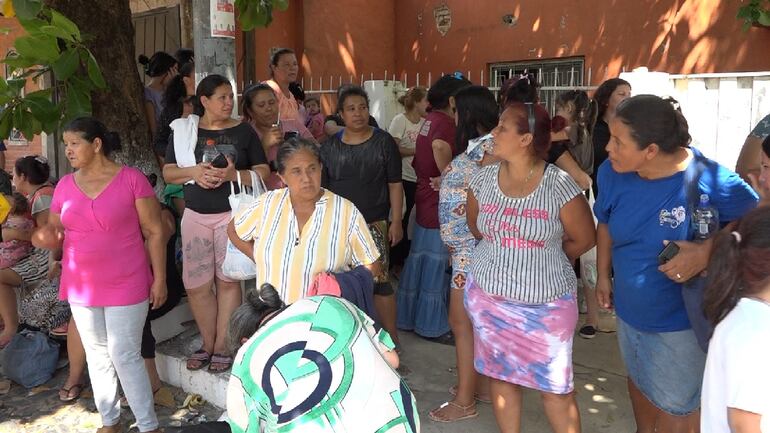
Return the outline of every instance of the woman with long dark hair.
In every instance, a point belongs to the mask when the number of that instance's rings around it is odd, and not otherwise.
[[[618,104],[631,96],[631,85],[625,80],[618,78],[613,78],[603,82],[594,93],[593,98],[597,106],[597,117],[592,137],[594,152],[594,158],[592,178],[593,183],[592,186],[594,194],[598,196],[597,174],[599,167],[608,157],[608,153],[606,148],[610,140],[610,133],[609,124],[614,117]]]
[[[181,232],[183,255],[183,280],[192,312],[202,336],[202,347],[188,359],[187,368],[194,371],[207,366],[211,372],[227,371],[233,361],[226,351],[225,336],[229,316],[241,302],[241,291],[239,282],[225,276],[221,269],[227,245],[227,228],[232,212],[228,198],[231,192],[230,183],[237,181],[239,174],[244,184],[251,185],[250,170],[265,178],[269,172],[263,149],[257,135],[250,126],[232,118],[234,94],[229,81],[221,75],[209,75],[198,84],[196,99],[203,108],[203,115],[199,118],[193,114],[188,120],[199,122],[175,128],[167,151],[163,174],[167,183],[184,185],[185,208],[181,224]],[[216,294],[211,288],[216,285]],[[178,126],[179,119],[173,124]]]
[[[719,253],[713,255],[708,270],[709,281],[704,296],[705,313],[716,326],[710,341],[704,376],[701,404],[701,431],[705,433],[758,432],[770,431],[770,404],[767,395],[770,384],[770,373],[767,368],[770,362],[770,265],[770,207],[763,207],[746,214],[734,229],[721,233],[715,242],[715,249]]]
[[[417,138],[413,164],[417,177],[417,186],[415,202],[416,222],[410,252],[399,280],[398,301],[398,329],[411,330],[424,337],[431,338],[443,337],[438,341],[451,342],[450,326],[448,322],[447,299],[449,253],[440,236],[438,211],[439,193],[436,183],[443,171],[460,151],[457,147],[454,114],[456,107],[455,96],[458,91],[472,84],[460,75],[444,75],[435,82],[428,92],[428,100],[432,108]]]
[[[498,124],[498,108],[493,94],[484,86],[471,86],[459,91],[455,97],[457,130],[456,142],[463,152],[458,155],[443,172],[439,196],[439,214],[441,238],[448,248],[451,257],[452,269],[451,287],[449,299],[449,322],[455,341],[458,383],[449,390],[455,397],[429,413],[430,418],[439,422],[452,422],[477,416],[475,399],[488,401],[488,381],[473,370],[473,329],[464,306],[464,291],[473,250],[477,243],[467,224],[466,213],[467,191],[471,179],[483,167],[500,160],[491,154],[493,142],[490,138],[480,142],[476,139],[489,133]]]

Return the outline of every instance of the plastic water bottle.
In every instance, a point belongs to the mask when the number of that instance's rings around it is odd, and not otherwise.
[[[700,241],[708,239],[719,230],[719,218],[717,209],[710,204],[710,200],[708,194],[701,194],[699,205],[693,210],[693,214],[691,219],[694,233],[694,239]]]
[[[217,149],[213,140],[209,140],[206,145],[204,149],[202,158],[202,162],[206,163],[210,163],[216,159],[220,152]]]

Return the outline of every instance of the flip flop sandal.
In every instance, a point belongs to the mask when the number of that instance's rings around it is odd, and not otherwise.
[[[489,404],[492,402],[491,398],[487,397],[488,398],[482,398],[477,394],[475,392],[474,397],[478,402]],[[454,386],[450,387],[449,392],[453,397],[457,397],[457,385],[452,385]]]
[[[216,353],[211,356],[211,361],[207,370],[212,373],[219,373],[224,372],[230,369],[232,365],[233,361],[232,357]],[[215,365],[221,366],[216,368]]]
[[[208,352],[202,349],[199,349],[188,358],[186,364],[186,368],[191,371],[201,370],[208,365],[211,361],[212,355]],[[191,366],[191,362],[195,362],[200,363],[196,366]]]
[[[80,398],[82,391],[85,389],[86,385],[81,383],[82,384],[77,384],[73,385],[69,388],[62,387],[59,391],[59,400],[63,402],[72,402]],[[66,393],[66,397],[62,397],[62,393]]]
[[[449,423],[473,418],[478,417],[478,412],[475,407],[475,403],[468,406],[462,406],[450,401],[444,403],[439,407],[429,412],[429,417],[432,421],[436,422],[445,423]],[[443,409],[450,406],[462,411],[463,415],[455,418],[440,418],[437,414]],[[467,412],[470,410],[472,412]]]

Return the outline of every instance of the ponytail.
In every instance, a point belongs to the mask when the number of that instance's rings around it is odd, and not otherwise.
[[[742,297],[755,295],[766,290],[770,282],[770,267],[766,265],[770,260],[770,207],[760,207],[745,215],[733,232],[727,233],[721,232],[716,239],[708,269],[707,285],[704,294],[704,310],[708,319],[716,325],[728,315]]]
[[[707,284],[704,294],[704,310],[709,321],[716,325],[734,308],[738,301],[741,282],[739,266],[740,254],[740,245],[736,236],[731,233],[720,232],[717,237],[712,251],[720,253],[712,255],[708,271]]]

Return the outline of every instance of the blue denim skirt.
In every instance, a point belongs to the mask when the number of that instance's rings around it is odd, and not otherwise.
[[[672,332],[642,332],[618,318],[617,322],[619,346],[629,377],[645,397],[660,410],[675,416],[685,416],[699,409],[701,391],[706,355],[700,347],[692,329]]]

